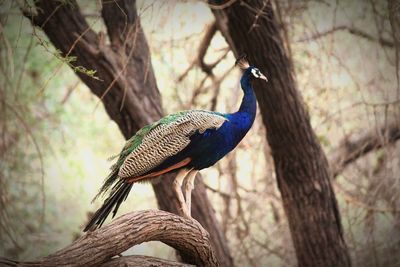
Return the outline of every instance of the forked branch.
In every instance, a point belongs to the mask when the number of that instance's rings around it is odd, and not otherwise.
[[[353,135],[347,138],[335,149],[331,152],[328,156],[333,177],[335,177],[343,171],[345,167],[356,160],[362,156],[375,149],[378,149],[388,144],[393,143],[400,139],[400,126],[398,122],[394,121],[387,124],[378,129],[367,131],[361,134]]]
[[[381,37],[376,37],[367,32],[357,28],[351,26],[343,25],[339,25],[341,26],[336,26],[328,30],[322,32],[318,32],[310,36],[301,38],[302,39],[297,40],[297,42],[306,42],[318,39],[334,33],[340,31],[346,31],[353,35],[360,37],[373,42],[376,42],[385,47],[393,48],[395,43],[391,40]]]
[[[116,219],[111,223],[97,230],[85,234],[65,248],[48,256],[33,262],[24,262],[12,264],[12,261],[8,261],[8,265],[21,266],[120,266],[120,263],[128,265],[142,263],[138,266],[165,266],[189,266],[191,265],[176,263],[150,257],[143,257],[137,258],[134,256],[118,258],[112,258],[120,254],[133,246],[150,241],[160,241],[176,249],[182,254],[193,260],[191,262],[197,266],[218,266],[216,257],[210,243],[209,235],[197,221],[181,217],[164,211],[156,210],[147,210],[126,214]],[[5,259],[0,262],[6,263]]]

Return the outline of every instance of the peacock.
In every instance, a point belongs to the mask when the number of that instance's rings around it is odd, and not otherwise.
[[[191,204],[191,193],[193,189],[195,177],[198,172],[213,165],[236,147],[252,126],[256,113],[256,98],[251,83],[252,79],[260,79],[268,81],[258,68],[251,66],[245,58],[241,57],[235,62],[243,71],[240,84],[244,94],[239,110],[233,113],[226,114],[203,110],[190,110],[168,115],[158,121],[144,127],[128,140],[117,158],[116,162],[111,168],[111,172],[95,197],[109,193],[103,204],[95,213],[83,231],[93,230],[100,227],[111,212],[114,218],[121,204],[127,197],[134,183],[146,181],[152,181],[161,175],[171,172],[178,172],[173,183],[173,188],[178,199],[183,216],[190,218]],[[181,190],[184,182],[185,197]]]

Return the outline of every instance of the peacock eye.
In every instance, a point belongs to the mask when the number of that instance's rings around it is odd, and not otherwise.
[[[260,73],[260,72],[257,68],[253,68],[251,72],[252,72],[253,76],[258,77],[259,77]]]

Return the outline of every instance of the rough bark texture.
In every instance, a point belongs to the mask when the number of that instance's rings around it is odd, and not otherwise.
[[[118,256],[109,260],[104,263],[99,265],[101,267],[136,267],[138,266],[143,267],[194,267],[195,265],[166,260],[153,257],[145,256]],[[37,267],[42,266],[40,262],[20,262],[6,259],[0,256],[0,266],[5,267],[5,266],[12,267]]]
[[[139,267],[137,266],[144,267],[195,267],[194,265],[190,265],[188,264],[165,260],[152,257],[144,256],[125,256],[123,257],[118,257],[111,260],[100,266],[103,267]]]
[[[395,45],[398,49],[400,45],[400,1],[398,0],[388,0],[389,19],[391,26],[392,30],[392,34],[395,44]]]
[[[329,160],[333,177],[335,177],[340,174],[347,165],[353,162],[362,156],[373,150],[378,149],[388,144],[392,144],[400,139],[400,124],[394,121],[387,125],[382,126],[379,130],[375,129],[375,128],[369,131],[363,132],[359,134],[350,136],[350,137],[345,139],[338,147],[329,154]]]
[[[70,267],[81,266],[117,266],[125,262],[135,263],[144,263],[144,265],[134,265],[137,266],[189,266],[181,264],[154,258],[138,257],[133,256],[128,258],[124,257],[117,259],[111,259],[112,257],[121,253],[133,246],[148,241],[160,241],[188,255],[197,266],[217,266],[217,260],[210,243],[210,236],[200,224],[196,221],[162,211],[148,210],[126,214],[116,219],[112,223],[92,232],[88,232],[65,248],[53,254],[43,258],[35,262],[22,262],[11,264],[12,262],[8,260],[9,266],[19,266],[23,267],[34,266],[50,267],[55,266],[66,266]],[[159,265],[164,263],[170,265]]]
[[[287,56],[270,1],[254,0],[250,1],[236,1],[225,9],[213,9],[219,28],[236,56],[246,53],[251,64],[257,66],[269,79],[268,83],[257,81],[253,83],[264,123],[267,130],[267,139],[272,151],[274,161],[277,180],[290,228],[299,266],[350,266],[350,258],[343,238],[343,234],[337,202],[331,184],[328,163],[310,123],[309,117],[305,109],[295,81],[291,66],[291,59]],[[212,1],[212,4],[220,4],[221,1]]]
[[[397,93],[397,101],[399,100],[400,94],[400,0],[388,0],[389,21],[390,21],[393,39],[394,39],[395,49],[395,63],[396,71],[397,89],[396,87]],[[399,113],[397,113],[397,116],[399,116]]]
[[[37,14],[33,15],[29,12],[25,12],[26,16],[31,19],[32,23],[42,29],[56,48],[60,50],[63,56],[76,56],[76,61],[72,62],[72,66],[82,66],[87,69],[97,71],[95,75],[102,80],[96,80],[79,71],[77,74],[96,96],[100,97],[110,118],[116,122],[125,138],[129,138],[141,127],[160,118],[162,114],[161,102],[151,62],[149,49],[137,14],[134,0],[104,1],[102,11],[102,16],[108,31],[109,43],[104,33],[96,34],[87,23],[82,15],[76,2],[72,0],[67,4],[57,1],[35,1]],[[205,188],[201,180],[197,179],[197,186],[193,192],[192,216],[202,224],[211,235],[211,242],[221,266],[232,266],[233,264],[226,240],[216,220],[214,212],[206,195]],[[153,186],[161,209],[176,213],[178,208],[178,202],[172,190],[172,175],[167,175],[162,178],[160,183]],[[190,264],[190,259],[182,255],[184,260]]]

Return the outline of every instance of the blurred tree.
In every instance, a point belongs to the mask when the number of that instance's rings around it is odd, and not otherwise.
[[[393,39],[394,41],[396,53],[395,51],[396,62],[395,60],[396,71],[397,85],[397,91],[399,95],[400,91],[400,79],[399,75],[400,61],[400,54],[399,56],[400,50],[400,1],[398,0],[388,0],[389,19],[391,26]]]
[[[110,118],[115,121],[126,139],[130,138],[139,129],[145,125],[159,119],[162,115],[161,100],[152,67],[148,45],[140,24],[135,5],[136,0],[102,1],[102,7],[101,14],[107,29],[108,36],[101,32],[97,35],[86,21],[75,1],[70,1],[35,1],[34,8],[27,5],[23,12],[26,17],[30,19],[33,25],[42,29],[67,63],[71,66],[84,83],[89,87],[91,91],[101,99]],[[197,179],[196,188],[193,193],[192,216],[202,224],[210,234],[212,245],[221,266],[233,266],[232,259],[224,236],[215,217],[215,213],[207,197],[204,186],[200,179]],[[160,183],[153,185],[158,203],[161,209],[176,213],[179,206],[173,193],[170,176],[163,176]],[[191,258],[181,254],[185,262],[191,262]],[[110,44],[106,43],[109,38]]]
[[[270,1],[254,0],[252,1],[210,1],[219,28],[236,56],[246,52],[251,63],[265,70],[269,80],[268,84],[260,83],[255,84],[255,90],[265,126],[267,130],[267,139],[272,151],[274,161],[276,176],[290,228],[299,266],[350,266],[350,259],[344,239],[338,206],[330,180],[330,174],[327,159],[311,126],[309,116],[306,110],[302,99],[298,91],[292,67],[292,61],[285,48],[284,42]]]

